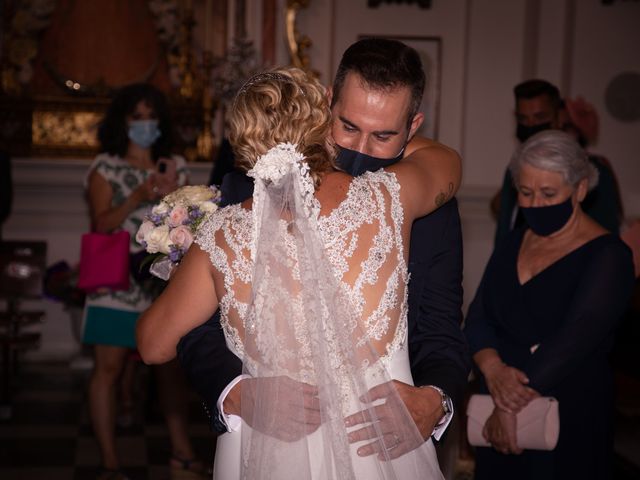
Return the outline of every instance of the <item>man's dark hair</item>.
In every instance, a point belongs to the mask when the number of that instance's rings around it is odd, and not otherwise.
[[[533,79],[521,83],[515,86],[513,90],[516,102],[521,99],[531,99],[542,95],[546,95],[549,97],[552,107],[557,113],[562,107],[562,101],[559,90],[556,86],[547,81],[539,79]]]
[[[399,41],[381,38],[367,38],[358,41],[353,44],[344,52],[335,77],[333,88],[332,107],[336,102],[340,95],[343,84],[348,73],[352,72],[360,76],[367,86],[377,89],[391,89],[406,86],[411,90],[412,101],[409,113],[408,128],[410,128],[412,119],[419,110],[426,82],[425,75],[419,55],[416,50]]]
[[[139,83],[129,85],[122,88],[116,93],[105,115],[98,128],[98,139],[100,143],[100,151],[124,157],[129,143],[127,122],[126,117],[134,112],[137,105],[140,101],[144,101],[156,114],[161,135],[151,147],[153,160],[156,161],[161,157],[171,156],[172,140],[172,127],[170,110],[165,96],[159,89],[149,84]]]

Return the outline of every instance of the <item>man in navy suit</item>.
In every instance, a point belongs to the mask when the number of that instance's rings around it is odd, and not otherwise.
[[[451,197],[451,192],[441,192],[437,200],[442,206],[433,213],[415,222],[412,228],[409,268],[410,273],[408,331],[411,365],[415,386],[393,381],[396,388],[424,438],[440,438],[451,419],[453,404],[461,401],[466,386],[470,363],[466,344],[460,328],[462,297],[462,245],[460,221],[456,199]],[[458,155],[439,143],[413,136],[425,117],[418,111],[424,89],[425,75],[417,52],[400,42],[383,39],[366,39],[357,42],[345,51],[330,94],[333,119],[332,135],[340,149],[337,162],[340,167],[355,176],[393,163],[408,155]],[[235,429],[239,419],[240,392],[245,384],[249,389],[252,379],[242,375],[242,362],[226,348],[223,332],[217,316],[183,337],[178,346],[178,356],[192,384],[202,397],[211,417],[213,428],[220,432]],[[252,195],[253,181],[239,172],[232,172],[223,179],[223,200],[228,204],[242,201]],[[377,453],[375,437],[365,428],[355,430],[351,442],[371,440],[357,451],[364,456]],[[416,447],[404,444],[396,435],[399,445],[392,451],[397,456]],[[351,425],[366,424],[368,420],[358,413],[346,419]],[[294,415],[283,414],[282,422],[291,422]],[[394,432],[391,424],[385,432]],[[311,431],[315,426],[301,426]]]

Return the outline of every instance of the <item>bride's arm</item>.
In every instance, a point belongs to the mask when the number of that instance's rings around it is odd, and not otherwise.
[[[212,274],[212,266],[208,256],[197,244],[193,244],[185,256],[163,292],[141,316],[137,323],[136,330],[137,346],[143,361],[148,364],[158,364],[167,362],[176,356],[176,346],[179,340],[191,330],[207,321],[219,306]]]
[[[395,173],[402,187],[400,194],[402,203],[405,207],[405,214],[412,220],[426,215],[442,205],[453,197],[459,188],[461,180],[461,159],[456,151],[435,141],[420,137],[415,137],[407,147],[406,155],[402,160],[386,169]]]

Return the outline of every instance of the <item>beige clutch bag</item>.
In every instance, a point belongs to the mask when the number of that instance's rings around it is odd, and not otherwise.
[[[553,397],[540,397],[533,400],[522,410],[517,415],[517,443],[520,448],[538,450],[553,450],[557,443],[559,435],[559,414],[558,401]],[[486,447],[490,446],[482,434],[483,427],[494,409],[494,404],[490,395],[475,394],[471,396],[467,409],[468,420],[467,425],[467,434],[469,443],[474,446]]]

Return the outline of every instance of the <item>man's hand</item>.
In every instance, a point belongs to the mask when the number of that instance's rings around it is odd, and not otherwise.
[[[369,390],[368,401],[385,400],[382,404],[372,408],[377,422],[376,428],[372,424],[372,419],[369,410],[363,410],[346,417],[345,422],[348,427],[367,424],[363,427],[349,432],[349,442],[353,443],[369,440],[374,440],[358,448],[358,455],[363,456],[378,454],[379,459],[394,459],[420,446],[432,433],[435,426],[440,420],[444,414],[440,395],[435,389],[415,387],[397,380],[376,386]],[[415,425],[407,425],[403,411],[406,407]]]
[[[253,428],[278,439],[289,442],[296,441],[313,432],[320,426],[321,420],[317,388],[308,384],[301,383],[284,376],[279,377],[245,378],[236,384],[229,392],[223,403],[224,413],[241,416],[243,420]],[[260,400],[257,404],[256,397]]]
[[[533,399],[540,396],[535,390],[527,386],[529,380],[525,373],[518,369],[506,365],[501,362],[495,362],[483,371],[486,383],[492,397],[497,407],[508,412],[517,413],[529,403]]]
[[[515,414],[495,408],[493,412],[487,421],[483,429],[483,436],[491,445],[496,450],[504,454],[520,454],[524,451],[517,445],[517,420]]]

